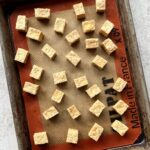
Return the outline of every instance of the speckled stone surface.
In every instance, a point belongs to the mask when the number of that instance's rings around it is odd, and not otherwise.
[[[131,9],[135,26],[136,33],[140,51],[145,76],[146,80],[148,92],[150,89],[150,1],[148,0],[130,0]],[[0,150],[18,150],[17,142],[14,127],[13,120],[10,103],[9,98],[8,91],[5,74],[1,51],[0,52],[0,77],[1,75],[0,82]],[[150,91],[149,95],[150,97]]]
[[[138,43],[140,51],[140,53],[142,61],[143,68],[147,86],[147,90],[150,91],[150,2],[149,0],[130,0],[130,4],[133,17],[134,24],[136,32]],[[150,92],[149,93],[149,98],[150,96]]]
[[[7,85],[6,80],[4,69],[3,61],[1,51],[0,52],[0,150],[18,150],[17,142],[16,137],[13,121],[12,113],[11,108],[9,97]]]

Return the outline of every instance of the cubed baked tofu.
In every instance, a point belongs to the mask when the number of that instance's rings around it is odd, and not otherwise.
[[[99,117],[102,112],[105,108],[105,105],[101,102],[98,100],[97,99],[95,103],[94,101],[94,103],[89,109],[90,112],[96,116]]]
[[[77,3],[79,4],[74,4],[73,7],[75,14],[77,19],[84,19],[85,17],[85,10],[83,4],[84,3]]]
[[[79,134],[77,129],[75,129],[69,128],[68,130],[66,142],[68,143],[77,144],[78,142],[78,134]]]
[[[117,120],[115,120],[111,125],[111,126],[113,129],[114,130],[122,136],[124,136],[126,132],[127,132],[129,128],[124,124],[121,122]]]
[[[65,71],[60,71],[62,72],[58,72],[53,74],[54,82],[55,85],[67,82],[67,78],[66,73]]]
[[[27,32],[28,24],[28,23],[27,19],[25,15],[20,15],[17,17],[16,26],[16,30],[24,32]]]
[[[43,112],[43,117],[46,119],[44,120],[48,120],[54,117],[59,114],[58,110],[53,106],[51,106],[51,107]]]
[[[14,59],[15,61],[25,64],[27,61],[29,54],[30,53],[26,50],[22,48],[18,48]]]
[[[125,113],[129,106],[122,100],[119,100],[114,106],[113,104],[113,108],[118,114],[123,115]]]
[[[67,109],[67,110],[70,115],[72,119],[76,119],[77,118],[81,115],[79,111],[76,107],[77,106],[73,105],[68,108]]]
[[[41,145],[49,143],[48,142],[48,140],[47,133],[43,131],[44,132],[37,132],[33,134],[33,138],[35,146],[36,145]]]
[[[89,87],[86,91],[86,93],[90,96],[88,97],[92,98],[96,96],[101,93],[101,89],[99,88],[97,84],[92,85],[90,88]]]
[[[106,37],[108,37],[108,36],[114,27],[114,25],[111,21],[107,20],[106,20],[100,29],[99,33]]]
[[[71,50],[66,56],[67,60],[72,64],[75,66],[76,66],[80,63],[81,59],[78,54]]]
[[[104,40],[101,45],[104,50],[105,50],[108,55],[112,54],[112,53],[118,49],[117,45],[109,38],[105,40]]]
[[[29,76],[37,80],[40,80],[41,77],[43,72],[43,68],[40,67],[36,65],[33,65],[32,69]]]
[[[106,9],[106,0],[96,0],[96,12],[100,13],[104,13]]]
[[[50,44],[45,44],[42,49],[42,52],[51,59],[51,60],[55,58],[56,54],[56,50],[49,45]]]
[[[95,31],[95,20],[86,20],[88,21],[83,21],[82,24],[82,28],[84,33],[89,33]]]
[[[44,36],[42,32],[43,31],[41,31],[38,29],[32,28],[34,27],[29,27],[29,28],[26,35],[27,38],[40,42],[42,41]]]
[[[54,31],[61,34],[64,34],[66,24],[66,20],[62,18],[56,18],[54,26]]]
[[[96,55],[96,57],[92,60],[92,64],[100,69],[103,69],[106,65],[108,62],[107,60],[106,60],[102,57],[98,55]]]
[[[60,91],[61,90],[56,89],[53,94],[51,98],[51,99],[57,103],[60,103],[62,100],[64,96],[64,92]]]
[[[85,86],[88,85],[88,81],[86,77],[87,76],[81,76],[81,77],[74,79],[74,81],[76,88],[80,88]]]
[[[96,123],[95,123],[90,130],[88,134],[88,136],[92,139],[97,142],[102,134],[104,130],[103,127]]]
[[[88,38],[90,39],[85,39],[85,46],[87,50],[90,49],[97,49],[99,46],[99,39],[97,38]]]
[[[49,19],[50,17],[50,9],[48,8],[35,8],[34,10],[35,16],[36,18],[41,20],[42,19]]]
[[[66,35],[65,38],[70,45],[72,45],[78,41],[80,40],[80,36],[78,31],[77,30],[73,30],[73,31]]]
[[[126,87],[127,83],[125,80],[119,77],[118,77],[113,86],[113,89],[117,91],[118,92],[122,92],[125,87]]]
[[[25,82],[23,89],[24,92],[34,95],[36,95],[38,91],[39,87],[39,85],[28,82]]]

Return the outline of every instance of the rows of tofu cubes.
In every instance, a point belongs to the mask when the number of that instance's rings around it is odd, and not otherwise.
[[[91,128],[89,131],[88,136],[95,141],[98,141],[104,131],[104,128],[100,125],[96,123],[91,127]],[[99,100],[97,100],[90,106],[89,111],[90,112],[97,117],[99,117],[105,108],[106,106]],[[122,136],[128,131],[128,127],[124,124],[121,122],[117,120],[115,120],[111,125],[112,128]],[[69,128],[68,131],[66,141],[68,143],[78,144],[78,136],[79,132],[77,129],[73,129]],[[119,100],[113,107],[113,108],[118,114],[122,115],[125,113],[129,106],[122,100]],[[59,114],[59,111],[53,106],[51,106],[51,107],[44,111],[43,114],[44,119],[47,120],[51,119]],[[101,89],[97,86],[99,85],[94,84],[86,90],[86,92],[90,98],[92,98],[101,93]],[[76,119],[81,116],[80,110],[74,105],[71,106],[67,108],[67,110],[68,113],[72,119]],[[86,77],[87,76],[84,76],[74,79],[75,84],[76,88],[81,88],[88,85],[88,81]],[[57,89],[56,89],[52,95],[51,99],[57,103],[60,103],[62,100],[65,94],[65,93]],[[46,134],[43,135],[43,131],[41,137],[42,138],[43,138],[39,143],[37,138],[35,135],[41,133],[35,133],[34,135],[34,140],[35,144],[45,144],[49,141],[47,141],[48,138]],[[124,86],[125,88],[125,82],[123,79],[119,78],[118,78],[115,83],[113,87],[120,86],[116,88],[118,89],[119,88],[123,89]],[[59,76],[62,81],[62,84],[65,80],[66,82],[66,76],[64,73],[66,72],[62,71],[64,72],[55,73],[57,79],[58,77]],[[27,92],[31,92],[33,94],[31,91],[32,91],[34,87],[36,91],[38,89],[38,85],[29,85],[32,83],[28,83],[30,88],[27,87]],[[122,79],[124,83],[121,83],[120,80],[122,81]],[[60,84],[60,79],[58,83]],[[62,74],[62,75],[59,74],[63,73]]]
[[[40,42],[42,41],[44,37],[44,33],[40,30],[33,27],[28,27],[28,21],[27,17],[23,15],[19,15],[17,18],[16,25],[16,29],[19,31],[27,32],[26,37]],[[38,20],[49,19],[50,19],[51,12],[49,8],[35,8],[34,11],[35,16]],[[56,18],[54,26],[54,31],[61,34],[64,34],[65,29],[66,25],[66,20],[63,18]],[[106,37],[108,36],[114,27],[114,24],[110,21],[108,20],[107,19],[101,27],[99,31],[100,34]],[[72,45],[78,41],[80,40],[80,35],[79,33],[76,29],[72,31],[65,36],[66,41],[71,45]],[[82,3],[78,3],[78,4],[73,5],[73,8],[77,19],[82,19],[86,17],[86,15],[84,7]],[[95,20],[87,20],[82,22],[82,28],[84,33],[94,32],[95,30]],[[116,50],[117,50],[117,47],[113,41],[109,39],[108,39],[101,44],[101,45],[108,54],[110,54]],[[96,38],[92,38],[90,39],[86,39],[85,42],[85,48],[88,49],[95,49],[99,47],[99,40]],[[105,10],[106,1],[104,0],[96,0],[96,11],[99,12],[104,12]]]
[[[99,140],[104,131],[104,128],[100,125],[98,123],[94,123],[92,127],[91,128],[90,130],[89,128],[88,136],[93,140],[96,142]],[[67,132],[66,141],[67,143],[76,144],[78,143],[79,137],[79,130],[74,128],[69,128]],[[44,131],[42,132],[40,132],[34,133],[33,137],[35,145],[40,145],[47,144],[48,142],[48,137],[46,132]],[[111,125],[112,128],[122,136],[124,136],[126,132],[127,132],[129,128],[124,124],[121,122],[117,120],[115,120]]]
[[[114,25],[110,20],[106,20],[101,27],[99,31],[100,34],[107,38],[102,43],[100,44],[98,38],[91,38],[85,39],[85,49],[89,50],[93,49],[97,49],[101,45],[101,46],[106,52],[109,55],[118,49],[117,45],[111,40],[108,36],[114,27]],[[44,37],[44,33],[40,30],[32,27],[28,27],[28,21],[27,17],[23,15],[18,15],[16,23],[16,30],[23,32],[27,32],[26,35],[27,38],[38,41],[38,42],[42,42]],[[97,123],[94,123],[90,130],[89,128],[88,136],[92,139],[97,142],[101,136],[104,131],[103,127]],[[50,8],[35,8],[34,13],[35,17],[39,20],[45,20],[50,19],[51,13]],[[98,99],[90,106],[89,111],[90,112],[97,117],[99,117],[105,108],[106,106]],[[35,133],[34,133],[33,137],[35,145],[42,145],[48,143],[48,134],[44,131]],[[78,142],[79,131],[77,129],[69,128],[67,133],[66,142],[69,143],[77,144]],[[15,58],[15,61],[25,64],[29,56],[29,51],[22,48],[18,48]],[[65,57],[73,66],[77,67],[82,60],[80,56],[75,52],[72,49]],[[77,19],[81,20],[86,18],[86,12],[84,8],[83,3],[79,3],[72,6]],[[64,34],[67,21],[63,18],[56,18],[54,25],[54,31],[60,34]],[[128,128],[126,125],[116,119],[111,125],[112,128],[122,136],[127,132]],[[68,81],[66,71],[61,71],[53,74],[54,84],[56,85],[65,83]],[[95,20],[87,20],[82,22],[82,29],[85,34],[90,33],[95,31],[96,27]],[[75,29],[69,33],[65,37],[66,41],[71,45],[75,43],[80,40],[80,36],[79,31]],[[41,50],[50,60],[53,60],[57,55],[56,51],[53,47],[46,43]],[[41,66],[33,65],[29,75],[32,78],[36,80],[40,80],[44,70]],[[33,95],[36,95],[40,87],[39,85],[28,82],[25,82],[23,89],[23,91]],[[129,107],[123,100],[118,100],[114,106],[112,107],[119,115],[123,115]],[[60,114],[56,107],[51,106],[42,113],[45,120],[51,119]],[[97,54],[93,59],[91,63],[99,69],[103,69],[106,65],[109,62],[102,57]],[[85,90],[88,96],[92,99],[98,95],[102,92],[100,88],[96,83]],[[51,100],[58,104],[61,103],[66,93],[56,88],[51,97]],[[78,89],[83,87],[88,86],[88,82],[87,77],[84,75],[74,79],[74,83],[76,88]],[[76,119],[81,116],[80,110],[74,105],[69,106],[66,110],[72,119]],[[115,82],[112,88],[118,92],[122,92],[126,85],[128,85],[126,81],[119,77]],[[96,13],[104,13],[106,9],[106,0],[96,0]]]

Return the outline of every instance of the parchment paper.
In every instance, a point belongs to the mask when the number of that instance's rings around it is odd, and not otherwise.
[[[76,20],[73,10],[69,10],[57,12],[54,12],[51,17],[49,22],[45,22],[39,21],[33,17],[29,19],[29,26],[34,27],[43,31],[44,35],[44,41],[40,43],[36,42],[32,40],[28,40],[28,45],[31,56],[31,63],[42,67],[44,69],[44,73],[40,81],[34,81],[41,86],[38,94],[38,98],[40,106],[41,113],[53,105],[59,110],[59,115],[51,120],[47,121],[41,115],[45,129],[48,134],[50,140],[50,144],[64,143],[66,139],[67,133],[68,128],[75,128],[79,130],[79,139],[88,139],[88,132],[95,122],[99,123],[100,125],[104,127],[104,134],[109,134],[113,132],[110,126],[110,121],[108,108],[105,109],[98,119],[96,116],[95,116],[88,111],[89,107],[98,99],[106,105],[107,108],[106,96],[103,89],[109,88],[102,85],[102,76],[107,78],[112,77],[117,78],[114,60],[114,56],[108,56],[100,47],[96,50],[86,50],[85,47],[85,42],[84,42],[86,38],[97,37],[101,41],[105,39],[98,34],[98,30],[106,19],[105,15],[97,15],[95,12],[95,7],[93,6],[86,7],[86,12],[87,16],[86,20],[95,19],[96,23],[96,31],[92,34],[85,35],[82,30],[81,21]],[[76,28],[79,32],[81,37],[80,41],[73,48],[67,43],[64,37],[70,32]],[[54,32],[53,28],[56,17],[61,17],[66,19],[67,25],[63,36],[58,34]],[[62,85],[54,85],[52,73],[65,70],[67,74],[68,82]],[[75,67],[66,60],[65,56],[70,50],[74,50],[82,59],[78,67]],[[108,63],[104,70],[100,70],[93,66],[91,62],[96,55],[98,54],[108,60]],[[57,54],[56,58],[52,62],[47,56],[42,53],[41,49],[46,42],[50,45],[56,50]],[[102,89],[102,93],[95,98],[90,100],[89,96],[85,92],[86,89],[94,84],[97,84]],[[73,79],[81,76],[86,74],[89,84],[86,88],[80,89],[76,89]],[[61,104],[57,104],[51,100],[51,96],[56,88],[61,90],[66,94]],[[71,118],[66,110],[66,109],[73,104],[78,108],[82,115],[76,121]],[[121,97],[118,94],[118,98],[114,97],[118,99]],[[109,86],[112,87],[111,83]]]

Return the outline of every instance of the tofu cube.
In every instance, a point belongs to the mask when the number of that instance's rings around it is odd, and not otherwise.
[[[56,52],[50,45],[46,44],[45,44],[42,49],[43,53],[48,56],[51,60],[55,58],[56,54]]]
[[[25,82],[23,89],[24,92],[34,95],[36,95],[38,91],[39,87],[39,85],[28,82]]]
[[[62,18],[56,18],[56,20],[54,26],[54,31],[58,33],[64,34],[64,32],[66,24],[66,20]]]
[[[51,99],[57,103],[60,103],[62,100],[64,96],[64,92],[60,91],[61,90],[56,89],[53,94],[51,98]]]
[[[33,136],[34,144],[36,145],[40,145],[47,144],[48,143],[48,139],[47,134],[46,132],[36,132],[38,133],[34,133]]]
[[[81,59],[78,55],[78,53],[77,55],[74,51],[70,51],[66,56],[67,60],[72,64],[75,66],[76,66],[80,63]]]
[[[96,57],[92,60],[92,64],[99,68],[99,69],[103,69],[106,65],[108,63],[107,60],[106,60],[102,57],[98,55],[96,55]]]
[[[118,92],[122,92],[125,87],[127,84],[127,82],[121,78],[119,77],[118,77],[113,86],[113,89],[117,91]]]
[[[113,108],[118,114],[123,115],[125,113],[129,106],[122,100],[119,100],[113,107]]]
[[[27,28],[28,28],[27,24],[28,24],[26,16],[22,15],[20,15],[17,17],[16,26],[16,30],[20,31],[27,32]]]
[[[92,139],[97,142],[102,134],[104,130],[103,127],[96,123],[95,123],[90,130],[88,134],[88,136]]]
[[[118,49],[117,45],[110,39],[109,38],[103,41],[101,47],[102,45],[102,47],[106,52],[109,56],[111,54]]]
[[[60,84],[66,82],[67,82],[67,78],[66,73],[65,71],[60,71],[62,72],[58,72],[53,74],[54,82],[55,85]]]
[[[40,80],[41,77],[43,72],[43,68],[40,67],[36,65],[33,65],[32,69],[29,76],[35,79]]]
[[[41,42],[42,41],[44,36],[42,32],[42,31],[39,30],[31,27],[30,26],[27,32],[26,37],[31,39],[34,40]]]
[[[70,115],[72,119],[75,119],[79,117],[80,116],[80,112],[79,111],[76,107],[77,106],[73,105],[68,108],[67,109],[67,110]]]
[[[74,44],[75,43],[80,40],[80,36],[78,31],[77,30],[73,30],[73,31],[66,35],[65,38],[70,45]]]
[[[106,0],[96,0],[96,12],[100,13],[104,13],[106,9]]]
[[[104,110],[105,106],[103,103],[98,100],[96,100],[96,101],[89,109],[90,112],[96,116],[99,117],[103,110]]]
[[[94,84],[94,85],[87,89],[86,92],[89,96],[91,98],[95,97],[96,96],[101,93],[101,89],[99,88],[97,84]]]
[[[83,4],[84,3],[77,3],[79,4],[74,4],[73,7],[75,14],[77,19],[84,19],[85,17],[85,10]]]
[[[19,49],[18,47],[17,52],[15,56],[14,60],[24,64],[27,62],[27,59],[29,55],[29,52],[27,50],[20,48]]]
[[[78,142],[78,130],[76,129],[69,128],[68,130],[66,142],[68,143],[77,144]]]
[[[80,88],[85,86],[89,84],[88,83],[86,76],[81,76],[81,77],[74,79],[74,81],[76,88]]]
[[[124,136],[126,132],[127,132],[129,128],[124,124],[121,122],[117,120],[115,120],[111,125],[111,126],[113,129],[114,130],[122,136]]]
[[[95,31],[95,20],[90,20],[86,21],[83,21],[82,24],[82,28],[84,33],[89,33]]]
[[[49,19],[50,17],[50,9],[46,8],[36,8],[34,9],[35,17],[38,19]]]
[[[108,20],[106,20],[102,26],[99,33],[106,37],[108,36],[114,27],[114,24]]]
[[[99,46],[99,39],[97,38],[90,38],[85,40],[86,49],[97,49]]]
[[[51,106],[51,107],[43,112],[43,117],[46,119],[44,120],[48,120],[54,117],[59,114],[58,110],[53,106]]]

